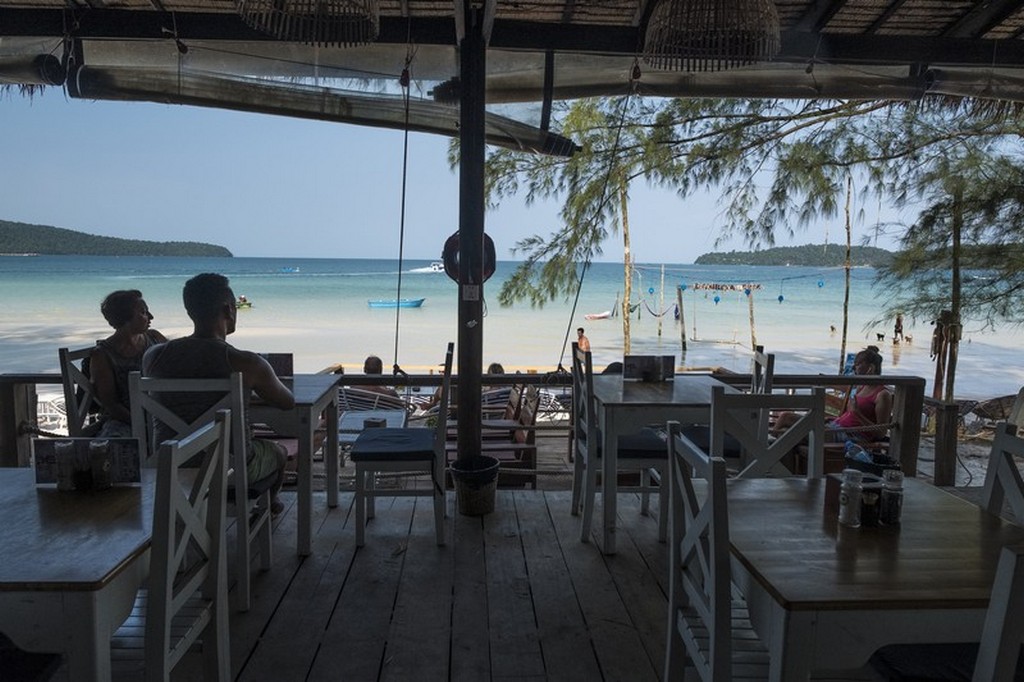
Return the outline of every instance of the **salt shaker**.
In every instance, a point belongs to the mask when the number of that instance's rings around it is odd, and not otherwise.
[[[71,491],[75,490],[75,482],[74,478],[76,461],[76,451],[74,441],[64,440],[59,440],[54,443],[54,447],[57,489],[61,491]]]
[[[900,470],[891,469],[883,471],[883,487],[881,495],[880,522],[885,525],[895,525],[900,523],[903,498],[903,474]]]
[[[111,460],[108,448],[109,444],[107,440],[91,440],[89,444],[89,454],[92,479],[92,485],[94,490],[103,490],[112,487],[111,466]]]
[[[845,469],[842,474],[842,480],[840,488],[838,522],[849,527],[860,527],[860,520],[861,497],[863,490],[862,482],[863,476],[861,471],[853,469]]]

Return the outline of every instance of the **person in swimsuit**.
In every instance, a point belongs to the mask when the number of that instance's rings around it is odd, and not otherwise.
[[[131,371],[140,371],[144,352],[153,345],[168,341],[159,331],[149,328],[154,318],[139,290],[119,290],[108,294],[101,304],[101,314],[115,331],[112,335],[98,342],[89,359],[89,373],[102,409],[98,438],[131,437],[131,421],[128,376]]]
[[[838,430],[833,436],[833,440],[873,440],[885,435],[883,431],[873,430],[858,431],[855,427],[869,427],[874,425],[890,423],[893,397],[890,390],[884,385],[857,386],[852,390],[847,400],[845,411],[826,426]],[[882,359],[877,346],[869,346],[856,355],[854,361],[854,374],[859,375],[881,375]]]

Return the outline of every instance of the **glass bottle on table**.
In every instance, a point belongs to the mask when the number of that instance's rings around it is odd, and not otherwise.
[[[850,527],[860,527],[860,521],[861,500],[863,489],[862,481],[864,476],[861,471],[853,469],[845,469],[842,474],[842,480],[840,488],[838,520],[840,524]]]
[[[883,471],[883,487],[881,495],[880,522],[885,525],[895,525],[900,524],[903,499],[903,482],[904,476],[902,472],[894,469]]]

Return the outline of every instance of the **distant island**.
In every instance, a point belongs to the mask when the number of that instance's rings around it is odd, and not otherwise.
[[[708,265],[765,265],[831,267],[840,267],[845,265],[846,251],[845,245],[833,244],[825,244],[813,245],[809,244],[804,246],[777,247],[756,251],[731,251],[727,253],[709,253],[701,255],[695,260],[695,264]],[[890,264],[894,254],[889,251],[875,247],[851,246],[851,266],[881,267]]]
[[[173,241],[169,242],[159,242],[99,236],[62,228],[0,220],[0,255],[79,255],[102,256],[173,256],[204,257],[232,257],[232,253],[224,247],[206,243]]]

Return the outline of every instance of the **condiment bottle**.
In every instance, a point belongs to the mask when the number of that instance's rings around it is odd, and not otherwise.
[[[900,470],[891,469],[883,471],[883,487],[881,495],[880,522],[886,525],[895,525],[900,523],[903,498],[903,474]]]
[[[842,480],[840,488],[838,522],[849,527],[860,527],[860,520],[861,497],[863,490],[862,481],[863,475],[861,471],[853,469],[845,469],[842,474]]]

